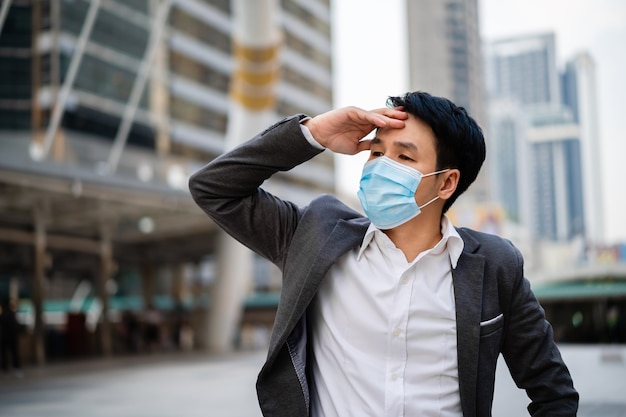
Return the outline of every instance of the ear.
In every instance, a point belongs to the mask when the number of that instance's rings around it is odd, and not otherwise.
[[[439,189],[438,196],[443,200],[447,200],[453,195],[457,188],[459,182],[460,176],[460,171],[457,169],[449,169],[451,170],[441,174],[442,178]]]

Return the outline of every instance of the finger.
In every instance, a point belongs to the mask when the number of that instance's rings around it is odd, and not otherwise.
[[[376,126],[380,127],[403,128],[405,125],[404,120],[408,120],[409,115],[398,107],[396,108],[382,108],[373,110],[370,112],[376,114],[382,119],[377,119],[385,124],[375,123]]]
[[[357,146],[357,153],[364,151],[370,150],[371,146],[371,140],[369,139],[360,140]]]
[[[399,107],[385,107],[377,108],[370,111],[380,114],[392,116],[395,115],[402,113],[405,114],[407,113],[402,106],[397,106]]]
[[[395,107],[393,108],[380,108],[373,111],[377,113],[390,118],[402,120],[406,120],[409,116],[407,112],[403,110],[403,107]]]

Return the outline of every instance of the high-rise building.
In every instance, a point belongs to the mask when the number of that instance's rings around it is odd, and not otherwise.
[[[62,117],[61,132],[88,134],[105,142],[114,138],[143,58],[159,23],[155,19],[160,2],[156,0],[101,1],[90,32],[82,39],[81,34],[92,1],[25,1],[14,1],[0,39],[3,50],[1,85],[5,92],[0,110],[3,129],[28,129],[40,133],[48,126],[53,106],[63,85],[73,54],[84,40],[84,52]],[[203,162],[222,152],[229,98],[229,83],[233,69],[230,0],[183,0],[174,2],[164,24],[164,32],[151,65],[150,78],[141,98],[126,142],[157,154],[194,158]],[[277,117],[300,112],[315,114],[328,110],[332,104],[331,60],[329,4],[327,0],[310,1],[283,0],[281,17],[284,40],[276,105]],[[332,188],[332,158],[320,158],[328,165],[310,177],[324,182],[324,188]]]
[[[407,6],[408,51],[409,71],[409,89],[425,91],[437,96],[446,97],[458,105],[464,107],[483,129],[486,129],[483,65],[479,28],[477,0],[451,0],[445,1],[411,0],[406,2]],[[472,206],[489,200],[489,187],[486,180],[488,167],[484,166],[474,185],[454,204],[457,209],[466,202]]]
[[[518,101],[525,107],[536,105],[558,108],[561,104],[559,74],[557,66],[555,34],[551,33],[542,34],[516,37],[491,42],[486,46],[488,89],[490,97],[512,98]]]
[[[513,182],[509,184],[511,188],[506,191],[507,201],[515,201],[511,194],[516,194],[518,202],[530,197],[530,220],[527,224],[535,239],[555,241],[570,241],[576,238],[584,238],[586,229],[583,202],[583,174],[588,168],[582,163],[580,130],[569,109],[563,106],[560,77],[557,67],[555,35],[551,33],[525,36],[495,41],[486,46],[486,66],[488,92],[490,101],[497,103],[502,100],[515,102],[526,122],[526,129],[520,133],[530,148],[530,156],[524,164],[517,164],[517,176],[526,176],[531,179],[529,194]],[[492,171],[494,182],[501,183],[503,178],[511,175],[511,164],[504,164],[501,160],[498,167]],[[492,140],[496,149],[503,149],[508,140],[507,131],[496,130],[492,132]],[[499,112],[494,110],[492,124],[498,125]],[[504,187],[500,187],[499,199],[503,197]]]
[[[595,71],[595,62],[589,53],[580,53],[567,62],[562,78],[563,104],[571,110],[574,120],[580,126],[581,153],[583,170],[583,192],[586,238],[591,245],[604,243],[603,186],[601,159],[601,143],[598,126],[597,93]]]
[[[278,56],[279,65],[243,74],[252,85],[269,77],[276,82],[275,94],[270,96],[276,118],[299,112],[315,115],[332,107],[331,25],[329,0],[277,0],[281,37],[279,47],[260,50],[240,47],[232,38],[234,12],[230,0],[16,0],[0,4],[9,6],[7,16],[0,24],[0,294],[7,288],[34,302],[35,327],[42,325],[42,300],[71,298],[82,281],[92,286],[104,301],[103,317],[107,316],[106,295],[132,294],[139,287],[145,302],[157,295],[170,296],[171,305],[181,302],[183,281],[204,282],[199,272],[187,272],[216,250],[216,228],[192,201],[187,188],[187,178],[195,169],[224,152],[233,74],[237,54]],[[334,159],[327,153],[287,173],[278,174],[265,184],[266,188],[301,204],[315,194],[334,191]],[[86,296],[95,292],[85,290],[78,309]]]
[[[532,183],[533,213],[531,225],[534,238],[543,240],[564,242],[585,236],[582,177],[583,173],[579,127],[572,119],[568,111],[552,111],[545,109],[530,115],[532,124],[527,133],[527,139],[532,145],[531,161],[533,179]]]
[[[489,172],[498,173],[491,178],[492,191],[494,200],[500,203],[507,220],[530,229],[532,208],[531,183],[533,177],[531,169],[531,146],[527,139],[528,118],[517,101],[504,99],[490,101],[489,108],[489,132],[491,139],[487,161],[489,165]]]
[[[408,55],[409,59],[409,86],[411,90],[423,90],[435,95],[446,97],[466,109],[480,123],[484,122],[484,86],[481,45],[479,29],[477,0],[454,0],[444,1],[412,0],[407,2]]]

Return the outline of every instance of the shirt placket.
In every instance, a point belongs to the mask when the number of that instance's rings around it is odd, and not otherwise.
[[[407,330],[413,281],[413,267],[401,272],[395,290],[394,302],[392,306],[388,328],[385,386],[385,417],[399,417],[404,416],[405,384],[405,374],[407,362]]]

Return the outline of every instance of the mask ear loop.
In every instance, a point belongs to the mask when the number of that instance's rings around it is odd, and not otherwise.
[[[435,175],[449,171],[452,168],[448,168],[446,169],[445,169],[437,171],[427,174],[422,174],[422,177],[426,177],[430,176]]]
[[[424,177],[435,175],[446,172],[450,170],[450,168],[446,168],[448,169],[445,169],[433,172],[428,174],[422,175],[422,179]],[[435,197],[426,203],[421,206],[417,206],[420,210],[424,208],[439,198],[439,196],[435,196]]]
[[[439,196],[435,196],[435,197],[426,203],[421,206],[418,206],[418,207],[420,210],[424,208],[436,200],[439,199]]]

